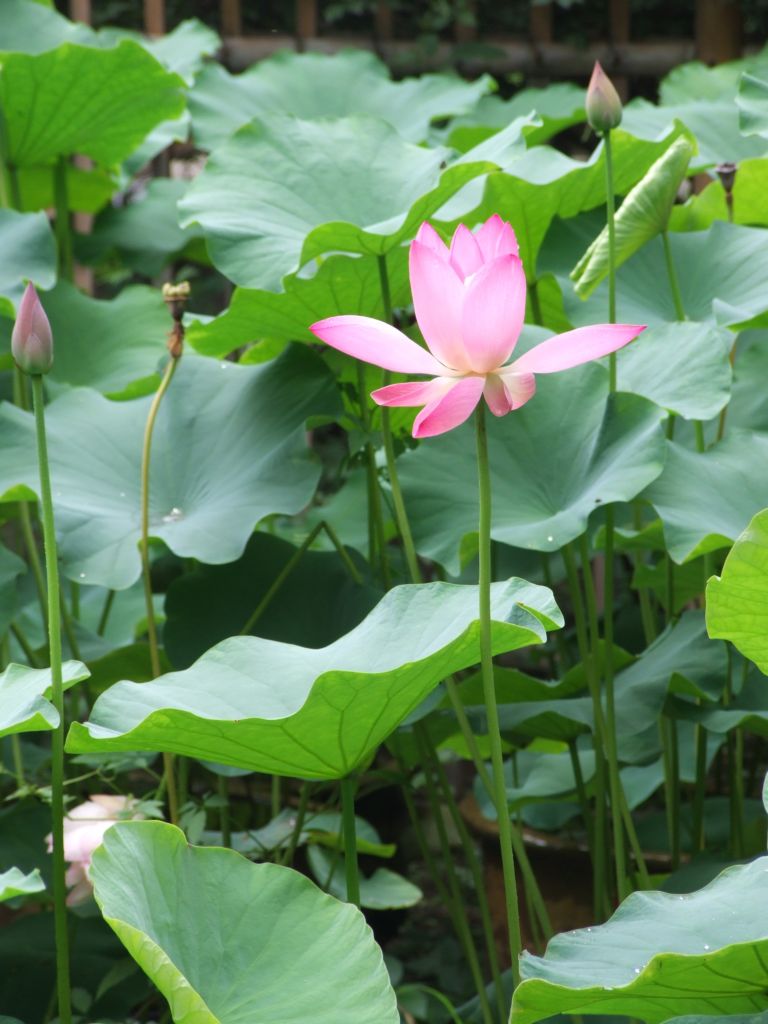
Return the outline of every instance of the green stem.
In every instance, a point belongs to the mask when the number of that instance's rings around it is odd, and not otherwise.
[[[321,531],[323,524],[318,522],[299,547],[293,553],[275,578],[264,596],[258,604],[249,618],[240,631],[240,635],[249,635],[275,596],[306,553]]]
[[[592,701],[594,718],[593,741],[595,757],[595,802],[593,832],[593,893],[595,917],[599,919],[610,912],[610,898],[607,882],[606,859],[606,821],[604,736],[602,711],[596,677],[590,653],[587,626],[587,619],[572,546],[568,544],[563,549],[562,553],[568,579],[573,609],[580,660],[584,666],[588,687]]]
[[[61,1024],[72,1024],[69,970],[69,944],[67,920],[63,825],[64,813],[64,721],[60,600],[57,550],[46,433],[42,376],[36,374],[32,379],[33,398],[41,492],[41,502],[48,601],[48,630],[52,685],[52,701],[59,717],[58,726],[52,732],[51,788],[54,910],[58,1011]]]
[[[151,445],[155,422],[162,400],[170,385],[179,359],[171,358],[166,365],[160,385],[152,400],[145,427],[142,452],[141,471],[140,516],[140,551],[147,620],[147,627],[152,673],[156,679],[161,673],[157,627],[154,610],[149,551],[149,512]],[[174,770],[174,759],[172,754],[164,751],[163,756],[165,781],[167,790],[169,815],[172,824],[178,824],[178,802]]]
[[[353,581],[359,585],[363,585],[363,579],[351,557],[330,523],[323,521],[322,526],[324,530],[340,557]]]
[[[568,746],[575,780],[578,799],[584,822],[591,857],[594,858],[593,820],[589,805],[589,801],[581,767],[576,740],[570,740]]]
[[[60,276],[69,281],[73,281],[73,253],[69,206],[67,175],[69,162],[67,157],[63,155],[58,158],[54,171],[55,233],[58,247]]]
[[[409,521],[407,515],[397,469],[389,409],[384,406],[381,411],[382,434],[388,475],[397,527],[402,543],[411,580],[416,583],[423,582]],[[386,256],[379,254],[378,261],[379,279],[385,320],[392,324],[393,317],[390,288],[386,260]],[[385,385],[390,382],[390,375],[386,372],[384,380]]]
[[[109,590],[104,603],[97,627],[97,633],[99,636],[103,636],[106,628],[116,594],[116,590]]]
[[[611,324],[616,323],[616,274],[615,245],[615,202],[611,134],[610,129],[603,134],[605,159],[606,203],[606,215],[608,234],[608,257],[609,261],[608,286],[609,320]],[[609,360],[610,388],[612,394],[616,389],[616,356],[612,353]]]
[[[295,820],[289,842],[282,860],[282,864],[292,866],[297,846],[302,832],[307,811],[310,793],[310,783],[305,780],[301,786],[298,806]]]
[[[219,815],[219,821],[222,838],[222,845],[226,848],[231,848],[232,844],[231,833],[231,824],[229,800],[228,779],[224,776],[220,774],[217,778],[217,789],[220,802]]]
[[[522,873],[531,920],[535,915],[546,940],[552,937],[553,931],[547,908],[525,848],[525,843],[519,829],[512,823],[511,832],[513,851]],[[493,783],[481,755],[480,750],[453,677],[447,677],[445,681],[446,689],[462,735],[472,758],[476,770],[492,802],[494,792]]]
[[[691,850],[693,854],[703,851],[704,847],[704,803],[706,786],[707,766],[707,738],[706,729],[700,722],[695,725],[696,777],[693,800]],[[701,704],[700,700],[696,703]]]
[[[484,403],[480,403],[475,414],[478,473],[479,514],[479,604],[481,668],[493,773],[493,793],[499,829],[508,929],[508,936],[513,983],[516,988],[520,978],[519,958],[521,951],[521,938],[514,856],[504,774],[502,745],[496,696],[492,655],[491,612],[491,523],[492,499]]]
[[[386,547],[386,540],[381,496],[374,448],[370,440],[366,440],[364,447],[368,497],[368,530],[369,564],[373,566],[378,556],[384,588],[388,590],[391,584]],[[363,364],[357,360],[358,396],[361,416],[366,437],[370,437],[371,422],[365,378],[365,370]]]
[[[540,299],[538,288],[538,280],[534,279],[527,283],[528,295],[530,299],[533,322],[537,325],[542,326],[543,322]]]
[[[26,502],[19,502],[19,520],[27,556],[34,580],[42,615],[43,624],[46,629],[48,622],[46,588],[41,563],[34,534],[29,506]]]
[[[668,231],[663,231],[662,237],[666,268],[670,287],[677,317],[679,321],[683,321],[687,320],[684,309],[679,283],[669,240]]]
[[[431,771],[428,766],[425,766],[424,779],[433,819],[443,855],[443,871],[442,876],[433,866],[433,877],[440,886],[443,878],[447,878],[448,899],[444,901],[449,908],[459,940],[463,945],[480,1003],[484,1024],[493,1024],[493,1019],[479,960],[471,932],[465,905],[455,868],[453,854],[446,830],[441,807]],[[426,840],[419,842],[426,861],[434,865],[434,860],[428,850]],[[418,837],[420,829],[411,801],[409,812]]]
[[[672,827],[671,844],[671,862],[673,871],[680,867],[681,851],[680,826],[680,789],[679,766],[679,749],[677,723],[674,719],[665,717],[663,721],[666,734],[666,743],[668,747],[669,771],[670,777],[669,797],[671,798],[671,823]]]
[[[420,747],[422,760],[437,779],[439,789],[463,848],[465,859],[471,873],[479,907],[490,971],[493,982],[500,1022],[505,1021],[508,1013],[497,953],[492,921],[482,869],[474,844],[458,807],[444,767],[438,755],[426,738],[426,730],[421,722],[416,724],[417,741]]]
[[[12,755],[17,785],[18,790],[23,789],[26,784],[24,769],[22,749],[19,735],[15,733],[11,735],[11,741]]]
[[[617,889],[620,902],[630,892],[626,872],[626,852],[624,844],[624,834],[621,821],[621,788],[615,739],[615,712],[612,705],[613,720],[609,722],[607,706],[604,720],[600,689],[601,666],[604,682],[608,680],[608,666],[613,652],[608,646],[607,636],[601,658],[596,598],[586,534],[580,537],[583,582],[586,598],[589,628],[591,636],[591,658],[594,682],[593,699],[596,721],[599,715],[601,721],[600,726],[608,767],[611,819]],[[611,673],[611,695],[612,699],[613,682]],[[609,597],[606,593],[606,609]]]
[[[282,792],[281,777],[278,775],[272,775],[271,779],[270,794],[270,807],[272,818],[277,817],[280,813],[282,802]]]
[[[347,776],[340,781],[342,804],[343,834],[343,844],[345,859],[347,901],[358,907],[360,906],[360,891],[358,861],[356,838],[355,805],[355,794],[357,786],[357,780],[355,776]]]
[[[34,668],[40,667],[38,659],[27,638],[19,626],[12,622],[10,626],[10,631],[21,648],[30,666]]]

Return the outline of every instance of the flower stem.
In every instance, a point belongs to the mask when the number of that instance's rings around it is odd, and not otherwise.
[[[402,542],[408,568],[413,583],[422,583],[422,578],[396,466],[396,461],[389,409],[384,405],[381,410],[382,433],[387,470],[391,491],[396,523]],[[384,317],[388,323],[392,323],[393,318],[389,280],[385,254],[377,258]],[[389,384],[390,374],[385,372],[384,383]]]
[[[514,856],[504,774],[502,746],[493,670],[491,622],[491,486],[484,404],[477,405],[475,420],[478,473],[479,512],[479,601],[481,668],[493,773],[493,793],[499,829],[507,918],[511,968],[514,986],[518,985],[520,978],[519,958],[521,950],[521,938]]]
[[[63,155],[58,159],[53,172],[54,200],[55,204],[55,233],[58,247],[60,276],[69,281],[73,280],[73,255],[67,178],[68,158]]]
[[[686,320],[683,303],[676,270],[669,240],[668,232],[666,230],[662,232],[662,237],[667,273],[677,318],[681,322]]]
[[[217,776],[217,788],[219,800],[219,821],[222,838],[222,846],[226,848],[231,848],[232,844],[230,807],[229,798],[228,779],[223,775]]]
[[[360,891],[358,861],[356,838],[355,805],[355,794],[357,786],[357,780],[355,776],[349,775],[340,780],[342,806],[343,843],[346,877],[347,901],[358,907],[360,906]]]
[[[41,375],[33,375],[32,380],[33,400],[39,469],[48,601],[48,630],[52,685],[52,701],[59,717],[58,725],[52,733],[51,792],[53,862],[54,919],[56,946],[56,964],[58,1011],[61,1024],[72,1024],[69,969],[69,944],[67,918],[63,826],[64,812],[64,722],[60,598],[57,549],[45,423],[43,382]]]
[[[587,618],[572,547],[570,543],[564,548],[562,553],[568,579],[574,615],[579,656],[584,667],[593,707],[594,720],[593,743],[595,758],[595,805],[593,823],[593,889],[594,911],[597,920],[611,912],[606,876],[605,765],[603,720],[598,683],[590,653],[587,626]]]
[[[609,128],[603,135],[605,160],[606,200],[606,215],[608,234],[608,288],[609,322],[612,324],[616,322],[616,270],[615,247],[615,203],[611,133]],[[610,382],[610,389],[612,393],[616,390],[616,357],[613,352],[609,358]]]
[[[470,928],[468,915],[455,868],[453,855],[437,791],[431,770],[425,764],[424,781],[433,821],[443,856],[442,872],[431,853],[406,782],[403,787],[404,797],[420,848],[442,900],[449,912],[458,938],[463,947],[479,1000],[483,1024],[493,1024],[493,1018],[479,959]]]
[[[170,385],[178,362],[177,358],[170,358],[167,364],[159,387],[153,398],[145,426],[141,466],[140,523],[141,534],[140,543],[140,550],[147,619],[147,627],[152,673],[155,678],[161,674],[157,627],[154,611],[149,552],[149,494],[151,446],[155,422],[162,400]],[[169,815],[172,824],[178,824],[178,803],[174,769],[174,759],[172,754],[164,752],[163,757],[165,781],[167,790]]]

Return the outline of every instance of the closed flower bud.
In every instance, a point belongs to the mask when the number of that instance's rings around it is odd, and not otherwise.
[[[21,300],[12,334],[12,353],[17,366],[25,373],[34,375],[45,374],[51,369],[53,358],[53,342],[50,324],[33,285],[29,282]]]
[[[613,83],[596,60],[586,95],[586,109],[587,119],[591,127],[598,133],[604,133],[616,127],[621,123],[623,110],[621,101]]]

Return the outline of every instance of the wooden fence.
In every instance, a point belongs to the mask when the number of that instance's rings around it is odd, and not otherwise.
[[[740,0],[696,0],[691,38],[632,41],[631,0],[608,0],[609,34],[607,39],[581,48],[556,41],[557,6],[553,3],[531,3],[527,37],[484,39],[481,29],[458,19],[453,28],[454,41],[461,43],[477,40],[493,44],[487,55],[461,57],[461,68],[467,72],[488,71],[499,74],[515,71],[544,79],[587,75],[597,58],[613,76],[660,76],[684,61],[699,59],[710,64],[732,59],[742,54],[742,13]],[[285,0],[294,4],[294,34],[245,35],[243,31],[243,6],[250,0],[219,0],[219,25],[224,41],[223,59],[232,69],[242,68],[281,49],[332,53],[344,47],[354,46],[374,50],[399,70],[413,72],[450,65],[455,57],[451,42],[443,42],[429,56],[413,45],[413,40],[395,39],[393,12],[387,0],[378,0],[371,15],[369,34],[334,36],[322,31],[318,0]],[[149,35],[162,35],[167,27],[165,0],[143,0],[143,27]],[[90,22],[92,0],[70,0],[70,13],[73,19]]]

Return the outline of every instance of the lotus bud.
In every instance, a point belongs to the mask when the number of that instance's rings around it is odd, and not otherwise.
[[[586,95],[586,109],[587,119],[591,127],[597,132],[602,134],[616,127],[621,123],[623,111],[621,100],[610,78],[606,75],[598,61],[596,60]]]
[[[28,374],[35,375],[45,374],[50,370],[53,362],[53,340],[50,324],[33,284],[29,282],[20,303],[12,334],[11,344],[13,357],[20,370]]]

